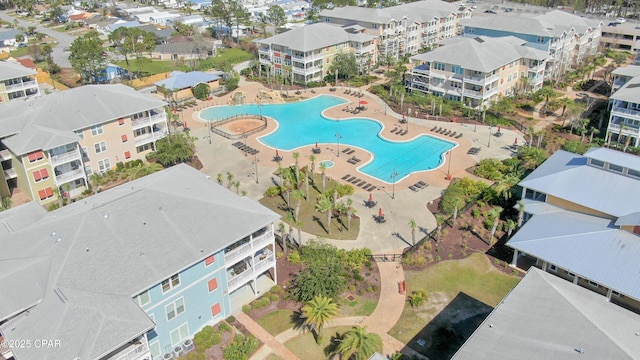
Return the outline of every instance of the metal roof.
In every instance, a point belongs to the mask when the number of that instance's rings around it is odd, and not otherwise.
[[[615,227],[612,220],[569,211],[533,215],[506,244],[511,247],[598,283],[638,300],[640,299],[640,236]]]
[[[35,75],[37,72],[33,69],[26,67],[15,61],[0,61],[0,81],[5,80],[23,77],[24,76]]]
[[[324,48],[330,46],[347,42],[349,40],[361,42],[375,40],[375,36],[358,33],[359,34],[353,34],[346,31],[341,27],[324,23],[316,23],[306,26],[290,30],[286,32],[264,39],[255,41],[264,44],[287,46],[290,49],[305,52]]]
[[[600,295],[535,268],[531,268],[525,276],[482,323],[453,357],[452,360],[486,360],[490,359],[521,360],[575,359],[588,360],[615,359],[640,359],[640,345],[637,334],[640,321],[640,316],[607,301]]]
[[[631,77],[640,76],[640,66],[636,65],[628,65],[623,67],[619,67],[612,71],[611,74],[616,75],[627,76]]]
[[[180,271],[223,249],[230,244],[274,222],[280,216],[248,198],[239,196],[220,186],[200,172],[186,165],[173,167],[89,197],[54,211],[43,214],[29,226],[18,229],[0,237],[0,272],[4,281],[29,283],[32,288],[25,290],[24,286],[4,286],[0,296],[0,320],[5,320],[7,315],[38,303],[29,312],[8,320],[0,329],[5,339],[61,339],[64,345],[58,349],[32,348],[15,352],[20,359],[96,359],[127,342],[154,325],[144,312],[133,302],[132,297]]]
[[[192,71],[187,73],[179,71],[174,71],[169,78],[154,83],[155,85],[160,87],[163,86],[170,90],[178,90],[193,87],[199,84],[204,83],[208,83],[212,81],[219,80],[221,76],[214,75],[199,71]]]
[[[640,171],[640,157],[635,155],[622,152],[617,150],[605,148],[592,148],[583,155],[586,157],[594,159],[632,169]]]
[[[600,156],[611,155],[609,159],[617,160],[619,156],[611,151],[599,151],[581,155],[559,150],[518,184],[523,187],[547,194],[615,217],[622,216],[640,211],[640,192],[636,190],[640,184],[640,180],[624,175],[587,165],[587,156],[594,155]]]
[[[327,9],[320,12],[320,16],[324,18],[326,17],[343,19],[367,23],[384,24],[394,21],[399,21],[405,17],[410,23],[415,22],[422,23],[430,21],[434,19],[444,18],[460,12],[459,7],[453,4],[438,0],[423,0],[385,8],[367,8],[354,6],[336,7],[332,9]]]
[[[610,96],[610,99],[617,100],[626,101],[632,103],[640,103],[640,76],[634,77],[629,80]]]

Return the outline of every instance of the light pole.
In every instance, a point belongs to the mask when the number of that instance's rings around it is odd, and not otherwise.
[[[490,124],[489,129],[489,133],[488,146],[490,149],[491,139],[492,131],[492,127]]]
[[[335,136],[337,139],[337,157],[340,157],[340,150],[339,148],[340,144],[340,140],[342,137],[339,131],[335,134]]]
[[[209,144],[212,144],[212,140],[211,125],[211,119],[208,119],[207,122],[208,126],[208,130],[209,134],[208,136]]]
[[[395,167],[391,176],[392,180],[392,199],[395,199],[395,188],[396,176],[399,174],[396,171]]]
[[[447,173],[446,180],[450,181],[452,178],[451,173],[450,175],[451,163],[451,159],[452,157],[451,150],[449,150],[449,160],[448,169]]]
[[[257,155],[254,155],[255,174],[256,185],[257,184],[259,184],[258,167],[258,162]]]

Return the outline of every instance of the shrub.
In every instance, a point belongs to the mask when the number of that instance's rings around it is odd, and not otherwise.
[[[506,171],[506,167],[498,159],[492,158],[488,158],[480,161],[477,166],[474,173],[478,176],[494,181],[501,179]]]
[[[402,259],[401,263],[405,266],[414,267],[420,267],[426,264],[426,258],[417,253],[410,253],[407,255],[405,255]]]
[[[246,304],[242,306],[242,311],[245,313],[249,313],[252,309],[252,305],[248,304]]]
[[[222,339],[220,332],[216,330],[213,326],[205,326],[202,330],[195,334],[193,341],[196,348],[198,352],[203,352],[209,348],[215,345],[220,343]]]
[[[438,255],[437,255],[435,260],[438,261],[442,260],[440,259],[442,258]]]
[[[248,359],[250,355],[254,353],[257,349],[259,345],[258,340],[254,337],[250,335],[246,337],[240,334],[235,337],[233,342],[229,346],[225,348],[223,356],[225,360],[244,360]]]
[[[363,295],[365,292],[365,290],[363,289],[359,289],[358,292],[359,295]]]
[[[277,196],[280,194],[280,190],[281,191],[279,186],[270,186],[265,190],[264,195],[266,197],[272,197]]]
[[[231,315],[232,316],[230,316],[226,319],[227,323],[231,324],[235,322],[236,320],[236,318],[235,317]]]
[[[275,294],[271,294],[269,298],[270,298],[271,302],[274,302],[279,301],[280,297],[279,295]]]
[[[369,293],[374,292],[374,290],[372,286],[368,286],[366,289],[366,293],[367,292]]]
[[[219,326],[219,330],[222,331],[230,332],[232,329],[230,325],[226,322],[221,322]]]
[[[356,287],[355,285],[349,285],[348,288],[349,291],[351,292],[355,291]]]
[[[287,260],[293,265],[296,265],[300,263],[301,259],[300,253],[297,250],[293,250],[295,251],[291,251],[287,256]]]
[[[472,217],[474,218],[478,218],[480,215],[480,210],[478,209],[473,209],[472,212]]]
[[[414,290],[416,291],[412,291],[411,295],[408,296],[408,300],[412,307],[418,307],[422,305],[427,299],[427,295],[425,291],[423,290]]]
[[[280,295],[284,294],[284,291],[279,285],[275,285],[269,290],[271,293]]]

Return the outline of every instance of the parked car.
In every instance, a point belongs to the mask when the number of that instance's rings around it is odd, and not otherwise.
[[[487,10],[485,10],[484,13],[493,14],[498,14],[494,11],[489,9]]]
[[[19,48],[23,48],[27,47],[27,44],[25,43],[18,43],[17,47]]]

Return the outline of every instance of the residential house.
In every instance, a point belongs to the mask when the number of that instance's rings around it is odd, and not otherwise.
[[[131,15],[133,19],[141,23],[152,23],[151,17],[157,14],[159,15],[157,16],[162,16],[162,14],[169,14],[166,12],[161,12],[157,10],[153,9],[153,11],[145,12],[138,12],[134,14]]]
[[[19,100],[28,100],[41,95],[36,77],[37,72],[35,69],[26,67],[15,61],[0,61],[0,105]]]
[[[612,94],[609,98],[609,121],[606,132],[606,138],[607,144],[614,142],[626,148],[629,146],[640,146],[640,66],[632,65],[619,68],[612,72],[613,79]]]
[[[89,177],[94,173],[101,174],[115,167],[116,163],[145,158],[146,154],[154,150],[156,141],[166,136],[168,131],[165,102],[153,96],[141,94],[126,86],[119,85],[89,85],[39,97],[29,102],[13,102],[2,106],[0,114],[0,156],[3,170],[0,174],[0,197],[10,196],[14,188],[18,188],[29,197],[41,204],[48,205],[58,198],[58,192],[69,192],[69,197],[76,197],[87,188]]]
[[[407,86],[410,91],[419,91],[434,94],[451,100],[463,102],[468,107],[484,109],[502,96],[510,96],[526,90],[537,90],[542,87],[547,52],[526,46],[524,41],[515,37],[491,38],[478,36],[474,38],[460,37],[444,41],[442,46],[429,52],[413,56],[411,60],[413,64]]]
[[[464,36],[469,37],[485,36],[490,37],[496,37],[513,36],[526,41],[528,46],[549,52],[545,73],[545,77],[557,79],[578,64],[597,53],[601,34],[602,22],[597,20],[592,20],[558,10],[555,10],[541,15],[529,14],[522,14],[518,16],[498,15],[476,17],[463,21],[464,29]]]
[[[134,28],[139,27],[141,26],[140,22],[136,21],[129,21],[119,20],[115,22],[110,24],[109,24],[104,27],[102,32],[106,35],[110,34],[112,32],[121,27],[128,28]]]
[[[179,14],[164,12],[158,12],[160,13],[155,13],[150,16],[149,18],[149,22],[161,26],[168,26],[167,21],[174,19],[180,18],[182,16]]]
[[[205,40],[193,40],[192,38],[186,37],[173,38],[169,37],[164,43],[158,44],[152,53],[152,58],[162,60],[201,60],[213,55],[213,42]]]
[[[166,21],[166,25],[170,27],[173,27],[176,23],[180,23],[186,25],[193,25],[198,24],[204,21],[204,18],[200,15],[183,15],[185,16],[181,16],[169,19]]]
[[[167,39],[171,37],[174,31],[172,28],[159,28],[152,24],[145,24],[147,25],[142,25],[139,27],[141,30],[154,33],[156,36],[156,40],[158,44],[161,43],[165,42]]]
[[[3,48],[7,48],[14,47],[17,45],[16,36],[19,35],[23,34],[22,31],[14,29],[0,29],[0,49]]]
[[[215,92],[219,87],[219,81],[221,77],[217,75],[196,71],[192,71],[187,73],[179,71],[174,71],[169,78],[159,81],[155,83],[158,95],[162,95],[164,99],[172,104],[178,104],[187,102],[195,99],[193,91],[193,88],[200,84],[206,84],[209,88],[209,92]]]
[[[454,37],[461,33],[460,20],[472,17],[471,9],[466,8],[438,0],[423,0],[386,8],[366,8],[353,6],[339,7],[321,11],[320,16],[323,22],[344,26],[353,25],[358,25],[365,29],[364,33],[376,37],[377,52],[381,60],[388,55],[395,58],[418,53],[418,50],[429,47],[441,40]]]
[[[496,307],[455,354],[451,360],[484,360],[493,359],[516,360],[524,359],[533,360],[562,359],[578,358],[582,360],[596,360],[607,359],[630,360],[640,358],[640,345],[637,340],[640,316],[613,304],[603,301],[601,296],[536,268],[531,268],[518,284]]]
[[[582,155],[559,150],[519,183],[522,188],[521,218],[523,225],[506,244],[514,250],[512,265],[524,268],[532,264],[541,269],[601,295],[603,299],[640,313],[640,282],[638,278],[640,269],[640,210],[640,157],[606,148],[594,148]]]
[[[345,28],[324,23],[317,23],[288,31],[265,39],[254,40],[258,47],[259,59],[261,65],[277,75],[286,77],[296,83],[304,84],[316,81],[322,81],[326,75],[330,74],[331,62],[338,53],[349,52],[354,54],[361,71],[366,71],[371,65],[377,61],[377,54],[375,46],[376,37],[353,28]]]
[[[0,294],[0,337],[10,343],[30,339],[31,346],[16,346],[11,349],[14,360],[56,360],[61,359],[118,360],[173,359],[194,348],[192,337],[205,325],[214,325],[232,314],[275,284],[277,280],[273,224],[280,216],[249,198],[236,195],[184,163],[113,188],[48,213],[32,202],[4,212],[0,216],[0,280],[3,290]]]
[[[111,29],[107,27],[113,24],[122,20],[115,18],[103,18],[99,16],[96,16],[85,21],[86,26],[90,29],[93,29],[104,35],[108,35]]]

